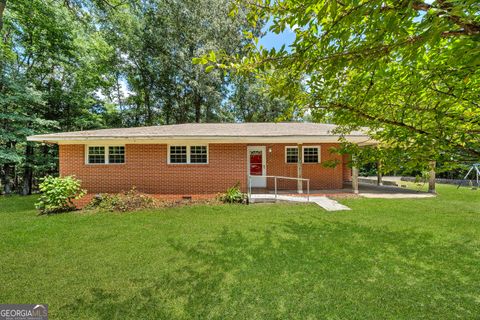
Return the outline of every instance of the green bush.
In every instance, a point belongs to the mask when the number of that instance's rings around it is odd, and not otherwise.
[[[92,200],[86,207],[86,209],[98,209],[108,211],[117,211],[124,212],[138,210],[142,209],[155,208],[157,205],[156,200],[147,195],[139,193],[134,187],[130,191],[118,194],[99,194],[95,196]]]
[[[76,208],[72,201],[75,199],[79,199],[85,195],[86,191],[81,188],[81,181],[72,176],[62,177],[64,178],[58,177],[48,176],[43,179],[39,186],[40,191],[43,193],[34,206],[43,214],[63,212],[75,210]]]
[[[237,182],[234,186],[230,188],[224,193],[219,196],[219,200],[223,202],[224,203],[247,203],[248,198],[246,194],[242,192],[241,191],[239,187],[239,182]]]

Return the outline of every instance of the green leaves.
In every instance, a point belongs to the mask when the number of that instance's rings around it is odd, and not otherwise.
[[[34,155],[27,155],[25,136],[45,132],[83,130],[106,127],[118,127],[208,121],[224,121],[233,117],[227,101],[232,79],[225,69],[232,65],[219,60],[220,55],[238,54],[246,50],[243,46],[257,37],[262,27],[261,20],[253,29],[244,19],[248,13],[243,5],[238,6],[229,0],[172,1],[156,0],[142,1],[100,0],[50,1],[36,0],[7,1],[7,8],[4,12],[4,26],[0,34],[0,128],[0,164],[7,167],[0,168],[1,180],[15,181],[12,191],[21,189],[23,173],[26,180],[34,181],[28,171],[33,168],[33,177],[55,172],[57,165],[57,150],[53,147],[36,145],[32,146]]]
[[[195,57],[192,59],[192,63],[195,64],[206,64],[208,63],[208,59],[206,57],[202,56],[203,57]]]
[[[209,53],[200,57],[196,57],[192,58],[192,63],[195,64],[201,65],[205,65],[209,63],[213,63],[215,64],[217,62],[216,57],[216,55],[214,51],[210,51]],[[212,64],[205,67],[205,72],[208,73],[212,72],[215,68],[215,65],[212,65]]]
[[[62,177],[64,178],[50,176],[46,176],[39,185],[39,188],[42,194],[37,202],[35,203],[35,207],[39,210],[41,214],[56,213],[74,210],[75,206],[73,200],[82,198],[86,194],[86,190],[81,189],[81,182],[72,176]]]
[[[215,63],[216,61],[216,56],[214,51],[210,51],[208,56],[208,60],[211,62]]]
[[[205,70],[206,73],[210,73],[215,67],[216,66],[210,65],[206,67]]]
[[[382,142],[381,147],[404,160],[402,165],[415,167],[433,158],[453,162],[480,159],[480,108],[477,101],[480,91],[479,50],[480,22],[478,18],[478,8],[464,2],[444,2],[436,1],[429,5],[417,3],[392,1],[343,1],[327,0],[311,2],[300,2],[287,0],[280,3],[271,3],[267,9],[250,8],[269,13],[265,18],[272,22],[271,30],[277,32],[287,25],[298,27],[291,52],[277,52],[273,50],[263,50],[253,51],[237,60],[236,69],[242,71],[255,71],[272,79],[265,82],[274,84],[277,78],[306,78],[303,92],[286,86],[281,90],[274,90],[280,96],[290,98],[310,112],[315,121],[330,121],[341,125],[348,130],[364,126],[370,127],[372,136]]]

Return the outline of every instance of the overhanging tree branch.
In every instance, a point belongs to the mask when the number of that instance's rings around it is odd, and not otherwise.
[[[409,37],[391,44],[385,44],[357,49],[359,50],[346,51],[335,53],[321,57],[315,58],[315,60],[309,59],[304,59],[304,61],[314,62],[313,63],[322,61],[335,60],[345,57],[349,58],[361,58],[367,56],[379,54],[386,55],[393,51],[395,48],[399,48],[405,46],[412,45],[425,39],[423,35],[418,35]],[[271,62],[289,62],[285,64],[290,67],[292,61],[301,57],[302,54],[307,51],[303,50],[302,51],[288,55],[276,56],[264,58],[253,64],[253,67],[258,67]],[[471,36],[480,35],[480,30],[472,34],[464,30],[452,30],[450,31],[445,31],[439,34],[442,38],[446,38],[462,36]]]
[[[346,104],[336,103],[330,103],[326,108],[347,110],[354,113],[359,116],[367,120],[375,122],[380,123],[386,124],[406,129],[413,132],[429,137],[433,137],[434,134],[425,130],[403,122],[385,118],[377,115],[374,116]],[[471,155],[476,157],[480,157],[480,151],[468,146],[457,143],[449,139],[441,137],[435,136],[436,139],[441,139],[446,143],[463,151]]]
[[[414,10],[419,11],[424,11],[426,12],[432,9],[436,9],[437,13],[435,15],[438,17],[444,18],[449,20],[458,26],[462,27],[467,33],[472,34],[477,34],[480,30],[480,24],[474,21],[465,21],[465,18],[459,16],[451,13],[454,7],[451,3],[443,0],[438,0],[433,4],[429,4],[424,2],[418,1],[414,2],[411,6]],[[404,8],[407,6],[404,4],[400,4],[400,6],[383,6],[380,10],[385,11],[396,10],[400,8]]]
[[[427,11],[433,7],[431,5],[424,2],[419,1],[415,1],[412,5],[412,8],[418,11]]]

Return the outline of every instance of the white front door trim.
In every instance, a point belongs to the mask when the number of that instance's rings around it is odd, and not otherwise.
[[[266,188],[267,184],[267,180],[266,175],[266,146],[247,146],[247,176],[251,178],[251,187],[256,188]],[[251,176],[250,173],[250,155],[252,151],[258,151],[262,152],[262,176]]]

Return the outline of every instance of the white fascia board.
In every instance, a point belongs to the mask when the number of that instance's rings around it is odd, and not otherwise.
[[[29,141],[33,141],[46,143],[63,144],[87,144],[91,145],[96,143],[107,144],[111,143],[130,144],[160,144],[181,143],[179,142],[188,143],[196,142],[207,143],[230,143],[234,144],[251,143],[293,143],[297,144],[302,143],[338,143],[340,138],[338,135],[330,135],[328,136],[266,136],[261,137],[247,136],[231,137],[219,136],[215,137],[207,136],[183,136],[161,137],[71,137],[59,137],[57,138],[45,136],[31,136],[26,139]],[[377,144],[377,142],[365,136],[347,136],[343,138],[348,142],[360,144]]]

